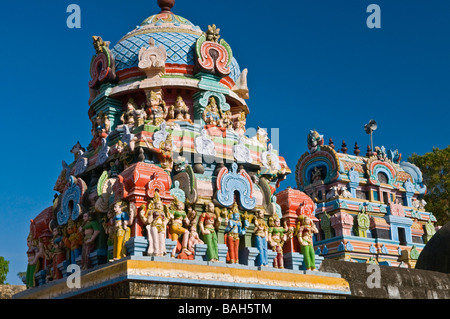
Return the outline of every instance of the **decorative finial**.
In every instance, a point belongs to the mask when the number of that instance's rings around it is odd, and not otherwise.
[[[347,146],[345,140],[342,142],[341,151],[342,153],[346,154],[348,149],[347,150]]]
[[[334,150],[335,148],[335,146],[333,141],[331,137],[329,140],[329,146],[333,148]]]
[[[369,144],[367,147],[366,157],[370,157],[369,158],[373,155],[372,149],[371,151],[371,147]]]
[[[161,8],[161,13],[166,12],[171,12],[171,10],[173,7],[175,3],[175,0],[158,0],[157,2],[159,7]]]
[[[354,149],[354,153],[357,157],[358,155],[359,157],[360,151],[359,147],[356,141]]]

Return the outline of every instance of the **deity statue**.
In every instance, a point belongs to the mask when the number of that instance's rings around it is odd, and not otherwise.
[[[81,266],[84,271],[91,267],[90,254],[95,250],[96,246],[96,240],[99,236],[101,227],[99,223],[95,220],[93,220],[89,213],[85,212],[83,215],[83,223],[81,227],[80,226],[80,231],[83,235],[82,259]]]
[[[189,228],[190,234],[189,233],[188,250],[191,252],[191,256],[195,254],[195,245],[199,244],[203,244],[205,243],[201,240],[199,235],[197,231],[197,224],[195,223],[191,224],[190,224]]]
[[[107,246],[109,247],[114,245],[115,221],[114,223],[114,220],[115,214],[113,210],[108,210],[106,217],[103,223],[103,227],[107,236]],[[108,251],[108,260],[113,259],[113,257]]]
[[[121,201],[117,201],[113,206],[114,216],[113,220],[114,220],[113,254],[113,261],[126,257],[126,249],[125,244],[130,237],[130,233],[131,231],[129,227],[130,217],[129,213],[127,212],[128,208],[126,203]]]
[[[163,204],[158,192],[155,192],[154,197],[149,203],[147,208],[145,204],[141,206],[140,212],[140,216],[141,220],[145,226],[147,233],[147,237],[149,244],[147,251],[147,256],[162,256],[166,255],[166,247],[165,243],[166,235],[166,229],[169,219],[170,214],[167,206]]]
[[[119,141],[116,147],[117,152],[119,155],[118,161],[123,165],[123,169],[125,169],[131,165],[134,159],[134,154],[131,150],[129,145],[128,144],[121,141]]]
[[[60,227],[58,226],[52,229],[53,236],[52,243],[52,250],[53,272],[53,279],[57,280],[63,278],[62,272],[58,269],[58,265],[63,262],[66,258],[66,250],[64,245],[62,232]]]
[[[224,239],[226,244],[228,248],[227,256],[226,258],[227,262],[233,264],[238,263],[239,255],[239,248],[240,236],[246,235],[246,229],[249,225],[249,221],[244,219],[244,225],[242,225],[240,212],[236,201],[232,206],[230,214],[226,221],[227,227],[226,225]]]
[[[320,150],[320,148],[324,143],[323,135],[321,135],[316,131],[311,130],[307,137],[307,141],[308,149],[309,149],[311,153],[313,153]]]
[[[265,212],[263,209],[259,209],[256,213],[256,218],[254,222],[255,227],[254,229],[255,241],[254,245],[259,250],[259,254],[256,258],[255,262],[255,266],[268,266],[267,240],[268,236],[268,227],[266,222],[264,218]]]
[[[232,114],[230,110],[226,110],[228,111],[222,113],[222,124],[226,129],[233,130],[233,127],[234,123],[232,118]]]
[[[242,111],[239,116],[237,121],[234,125],[235,131],[239,136],[243,136],[246,131],[246,113],[243,111]]]
[[[187,217],[189,221],[188,225],[192,225],[197,223],[196,219],[197,217],[197,212],[193,209],[192,205],[187,205]]]
[[[185,121],[185,120],[189,121],[190,119],[189,109],[188,107],[181,96],[178,96],[175,102],[175,104],[170,106],[169,111],[169,120]]]
[[[102,139],[107,138],[107,137],[110,132],[110,120],[109,120],[107,115],[102,112],[100,112],[95,119],[92,119],[92,124],[93,124],[91,132],[93,137],[91,141],[91,146],[95,149],[102,145],[101,144]]]
[[[40,268],[40,259],[44,257],[44,254],[42,246],[39,246],[39,241],[33,238],[31,232],[27,238],[27,242],[28,250],[27,249],[28,262],[26,278],[26,284],[27,288],[33,288],[36,284],[35,279],[35,275]]]
[[[306,270],[311,270],[316,271],[315,262],[315,253],[313,244],[313,240],[312,238],[313,234],[318,233],[318,231],[315,225],[312,221],[310,217],[305,215],[299,215],[298,218],[295,232],[294,234],[297,238],[300,244],[301,248],[301,252],[304,257],[304,263]]]
[[[76,260],[80,255],[81,257],[83,240],[82,235],[79,230],[75,222],[71,219],[69,219],[67,226],[65,230],[65,235],[63,240],[65,245],[70,251],[70,261],[72,264],[76,264]]]
[[[173,142],[172,135],[168,134],[165,140],[163,140],[160,144],[158,149],[155,149],[158,155],[158,159],[160,164],[163,169],[169,172],[171,172],[173,167]]]
[[[147,97],[147,107],[146,109],[147,117],[150,121],[150,124],[156,126],[160,126],[165,120],[168,114],[168,110],[164,101],[162,98],[160,91],[153,91],[153,89]]]
[[[319,168],[318,167],[314,167],[313,171],[311,175],[311,182],[314,183],[322,180],[322,178],[321,174],[322,174]]]
[[[207,246],[207,256],[209,261],[216,262],[219,260],[218,253],[218,239],[216,231],[220,225],[221,221],[220,213],[218,209],[215,209],[214,203],[210,202],[205,205],[205,211],[201,215],[199,221],[199,225],[203,239]]]
[[[268,242],[272,250],[277,253],[276,257],[273,264],[274,268],[280,268],[280,269],[284,268],[283,252],[283,248],[284,244],[288,239],[292,237],[292,230],[289,229],[285,220],[283,226],[281,226],[280,218],[276,215],[269,218]]]
[[[183,202],[176,197],[172,203],[170,208],[171,218],[169,225],[169,232],[173,241],[177,242],[181,235],[182,241],[182,247],[181,252],[183,252],[187,255],[191,255],[191,252],[187,249],[189,237],[189,230],[183,227],[183,225],[189,226],[189,220],[185,211],[185,206]],[[171,254],[171,258],[175,258],[177,247],[175,245]]]
[[[205,125],[210,126],[217,126],[221,127],[222,125],[222,121],[220,112],[215,98],[210,96],[209,101],[209,102],[205,109],[202,117],[205,123]]]

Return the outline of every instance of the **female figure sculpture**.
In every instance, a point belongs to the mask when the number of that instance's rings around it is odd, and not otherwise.
[[[170,107],[169,115],[169,119],[174,120],[181,121],[185,121],[185,120],[189,121],[190,119],[189,109],[181,96],[178,96],[175,102],[175,104]]]
[[[312,237],[314,233],[319,233],[316,227],[312,221],[309,216],[303,215],[299,215],[298,219],[295,233],[300,244],[301,248],[301,252],[304,257],[304,265],[306,270],[316,270],[315,265],[315,254],[314,250]]]
[[[147,114],[147,119],[150,119],[150,124],[156,126],[160,126],[165,120],[168,114],[168,110],[164,101],[161,96],[161,92],[151,91],[148,97],[147,106],[148,106],[146,110]]]
[[[53,277],[55,280],[60,279],[63,277],[63,276],[60,270],[58,269],[58,265],[63,262],[66,258],[66,251],[64,246],[62,233],[60,227],[58,226],[53,228],[52,233],[53,233],[52,246],[53,273]]]
[[[201,215],[199,221],[199,226],[203,237],[203,241],[207,244],[207,256],[209,261],[216,262],[218,261],[218,239],[216,229],[220,226],[221,218],[219,214],[215,212],[215,205],[211,202],[205,205],[205,211]]]
[[[83,238],[78,228],[75,223],[72,219],[70,219],[67,226],[66,233],[64,239],[64,243],[66,247],[70,250],[70,260],[72,264],[76,264],[76,262],[77,258],[81,255],[82,251]]]
[[[80,228],[80,230],[83,234],[84,239],[84,243],[82,249],[82,261],[81,265],[83,270],[87,269],[91,267],[90,254],[95,250],[96,246],[96,240],[100,232],[100,224],[96,221],[92,220],[92,218],[89,213],[83,213],[83,224]]]
[[[126,251],[125,244],[130,237],[130,230],[129,225],[130,217],[127,211],[127,203],[120,201],[118,201],[114,204],[113,209],[115,214],[114,219],[114,226],[115,230],[114,235],[114,239],[113,260],[117,260],[122,258],[126,256]]]
[[[282,227],[280,219],[277,215],[273,215],[275,216],[269,218],[268,241],[272,250],[278,254],[274,260],[274,268],[280,268],[280,269],[284,268],[283,251],[283,247],[285,242],[292,236],[292,232],[288,228],[286,221],[285,220]]]
[[[255,266],[268,266],[267,240],[268,236],[268,227],[266,222],[264,219],[264,209],[259,209],[256,213],[256,218],[254,223],[255,227],[254,229],[255,241],[255,247],[259,250],[259,254],[256,258],[255,262]]]
[[[169,221],[169,212],[167,206],[163,204],[161,200],[158,192],[156,190],[154,197],[150,202],[147,209],[145,205],[141,206],[140,215],[141,221],[146,225],[147,237],[149,244],[147,252],[147,256],[164,256],[166,253],[166,247],[165,243],[166,235],[166,228]]]
[[[192,253],[187,249],[189,237],[189,229],[183,228],[183,224],[189,225],[189,219],[187,219],[187,215],[184,209],[185,204],[176,197],[172,204],[170,212],[171,214],[171,219],[169,228],[169,232],[171,235],[172,240],[177,242],[181,235],[182,241],[182,250],[186,255],[190,255]],[[177,247],[175,245],[171,254],[171,258],[175,258]]]

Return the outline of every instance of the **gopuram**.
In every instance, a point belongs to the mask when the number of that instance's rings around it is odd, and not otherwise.
[[[315,215],[319,221],[317,227],[319,231],[315,236],[314,246],[317,254],[323,257],[363,263],[372,263],[397,267],[414,268],[420,253],[425,245],[436,232],[435,228],[436,220],[432,213],[425,210],[426,203],[423,199],[426,189],[422,179],[422,173],[414,164],[403,161],[398,150],[386,150],[384,146],[372,148],[368,145],[366,155],[361,154],[359,146],[355,144],[353,154],[349,153],[345,140],[337,151],[332,138],[326,146],[322,135],[313,130],[307,136],[308,151],[302,155],[298,161],[295,174],[298,189],[309,195],[316,204]]]
[[[323,258],[315,253],[312,240],[317,232],[314,201],[304,193],[291,188],[278,192],[279,185],[291,171],[285,161],[268,141],[266,129],[258,129],[255,136],[247,136],[246,119],[249,113],[247,78],[247,70],[241,71],[230,46],[220,35],[220,30],[213,24],[204,31],[171,11],[175,1],[160,1],[161,12],[151,16],[126,35],[114,46],[99,36],[93,36],[95,54],[90,65],[89,98],[89,118],[92,123],[92,140],[85,147],[79,142],[72,147],[74,159],[70,164],[63,161],[61,174],[56,180],[54,203],[31,221],[28,245],[27,289],[16,298],[214,298],[243,298],[276,297],[302,298],[310,294],[340,297],[350,294],[348,283],[337,274],[317,271]],[[75,265],[81,270],[80,287],[71,287],[66,281],[75,271]]]

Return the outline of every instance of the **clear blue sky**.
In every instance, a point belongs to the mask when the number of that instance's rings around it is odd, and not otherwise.
[[[221,35],[230,44],[241,68],[249,68],[250,114],[247,123],[250,127],[280,128],[280,151],[294,172],[299,157],[306,151],[306,136],[311,128],[325,135],[326,142],[331,136],[338,148],[344,138],[351,152],[356,141],[364,155],[369,139],[362,127],[373,117],[379,124],[374,136],[374,145],[383,145],[388,149],[399,149],[405,159],[413,153],[423,154],[435,147],[444,148],[449,144],[450,68],[450,1],[434,0],[340,0],[296,0],[280,1],[258,0],[241,1],[231,0],[200,1],[177,0],[173,11],[205,30],[209,24],[216,24],[221,30]],[[98,35],[115,45],[120,38],[149,16],[160,11],[155,0],[140,0],[128,1],[110,0],[28,1],[2,3],[0,13],[0,33],[2,41],[0,50],[3,139],[0,161],[2,172],[0,191],[0,255],[11,261],[8,279],[9,284],[20,284],[17,272],[26,270],[26,239],[29,229],[29,221],[52,204],[54,184],[61,170],[61,160],[71,162],[73,158],[70,149],[79,140],[85,147],[90,141],[90,123],[87,114],[89,67],[93,51],[91,35]],[[70,29],[66,27],[67,7],[71,2],[81,6],[81,29]],[[366,25],[367,5],[377,3],[381,9],[381,29],[369,29]],[[295,186],[294,173],[280,187]]]

